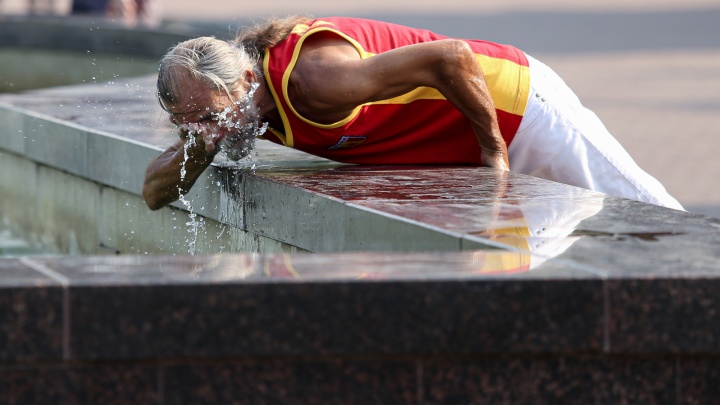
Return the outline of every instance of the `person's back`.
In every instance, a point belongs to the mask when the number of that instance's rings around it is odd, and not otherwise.
[[[479,145],[469,121],[436,89],[421,87],[395,98],[362,104],[350,115],[332,123],[315,122],[301,115],[289,97],[289,80],[298,61],[302,61],[302,45],[313,38],[333,36],[349,41],[363,60],[404,46],[449,39],[429,31],[369,20],[333,17],[320,19],[298,25],[286,39],[267,51],[265,59],[265,78],[276,95],[284,126],[265,136],[272,141],[342,162],[373,164],[481,164]],[[511,46],[476,40],[467,40],[482,68],[494,102],[500,131],[506,143],[510,143],[520,123],[527,99],[529,84],[529,74],[524,53]]]

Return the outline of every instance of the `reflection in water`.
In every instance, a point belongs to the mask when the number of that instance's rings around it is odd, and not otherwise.
[[[629,238],[635,238],[649,242],[655,242],[659,241],[658,237],[669,236],[684,235],[684,232],[635,232],[615,233],[598,231],[584,230],[577,230],[573,232],[571,236],[587,236],[608,238],[612,240],[621,241],[627,240]]]
[[[496,273],[526,271],[563,252],[583,236],[572,234],[582,220],[597,214],[602,209],[604,196],[600,193],[550,182],[537,182],[530,178],[518,178],[509,173],[473,168],[379,167],[371,168],[350,166],[311,174],[293,173],[282,178],[289,184],[324,195],[328,195],[391,215],[465,236],[470,244],[507,246],[513,254],[491,255],[477,258],[476,270],[483,273]]]
[[[257,268],[260,261],[257,254],[233,255],[219,254],[210,256],[180,256],[167,259],[167,265],[162,268],[162,273],[169,279],[179,281],[188,280],[210,282],[223,282],[253,278],[258,274]]]
[[[603,198],[585,199],[565,198],[544,200],[529,203],[525,202],[517,205],[512,205],[497,203],[498,210],[494,220],[487,229],[473,234],[517,249],[518,254],[528,256],[530,270],[540,264],[563,253],[573,244],[586,235],[575,232],[577,227],[580,222],[597,214],[603,208]]]
[[[580,222],[600,212],[603,207],[603,197],[571,198],[560,199],[528,199],[498,200],[492,207],[493,216],[483,223],[483,231],[471,233],[476,237],[505,245],[508,249],[444,252],[400,253],[367,252],[363,253],[247,255],[190,256],[164,259],[159,269],[166,278],[179,281],[186,280],[216,282],[226,282],[236,280],[256,280],[262,282],[275,279],[305,281],[319,281],[346,282],[354,280],[427,280],[499,275],[527,272],[547,260],[563,254],[573,243],[591,234],[576,231]],[[94,265],[93,273],[101,272],[99,266],[107,266],[107,273],[116,273],[118,268],[123,268],[123,278],[131,272],[127,267],[137,267],[138,272],[147,272],[147,265],[141,261],[137,263],[119,263],[105,259],[103,263]],[[487,217],[488,206],[483,204],[481,212]],[[131,260],[119,256],[116,260]]]
[[[483,250],[463,252],[442,252],[406,254],[370,254],[270,256],[264,258],[262,274],[267,277],[291,279],[378,279],[413,278],[422,280],[449,277],[503,274],[525,272],[566,251],[571,245],[584,236],[572,234],[580,222],[598,213],[603,207],[603,198],[583,199],[566,198],[561,200],[551,199],[531,204],[497,204],[496,214],[486,230],[474,234],[512,248],[508,250]]]
[[[449,277],[480,275],[494,275],[525,272],[563,253],[574,243],[586,235],[573,233],[581,221],[597,214],[603,207],[603,197],[583,198],[568,197],[561,199],[551,199],[499,201],[493,207],[492,220],[485,222],[484,230],[471,235],[508,246],[509,250],[482,250],[462,252],[445,252],[402,254],[367,253],[322,255],[270,256],[264,258],[262,275],[267,277],[291,279],[383,279],[406,278],[429,279]]]
[[[566,251],[573,243],[587,236],[587,232],[577,232],[578,224],[602,211],[604,198],[598,194],[589,195],[584,191],[578,191],[577,195],[567,194],[560,198],[543,197],[499,198],[492,204],[485,202],[471,203],[467,201],[424,205],[423,214],[431,213],[427,219],[437,218],[445,224],[445,229],[457,229],[476,242],[490,241],[504,245],[508,249],[466,251],[462,252],[386,253],[363,253],[272,255],[221,255],[208,257],[203,261],[192,261],[194,267],[190,271],[191,278],[212,281],[239,279],[278,279],[303,281],[314,280],[354,280],[393,279],[418,280],[510,274],[526,272]],[[234,207],[225,207],[228,212]],[[483,229],[474,232],[470,229]],[[184,276],[188,275],[186,266]]]
[[[515,273],[529,270],[529,254],[496,250],[484,250],[486,251],[419,253],[364,253],[317,255],[277,255],[264,257],[261,276],[275,278],[305,280],[380,280],[396,279],[429,280],[487,274]]]

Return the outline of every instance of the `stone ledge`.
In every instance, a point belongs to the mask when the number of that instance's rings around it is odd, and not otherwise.
[[[582,267],[561,261],[546,261],[530,270],[528,254],[496,250],[455,253],[373,253],[294,255],[228,255],[185,257],[40,257],[0,260],[4,276],[0,282],[0,299],[6,302],[0,314],[2,330],[13,330],[0,353],[0,361],[105,361],[180,358],[194,359],[230,357],[285,356],[441,356],[546,353],[590,353],[647,355],[684,354],[720,354],[717,329],[720,284],[717,277],[688,277],[681,280],[646,276],[608,279]]]
[[[366,252],[331,254],[35,257],[0,261],[0,403],[103,403],[112,398],[127,403],[291,402],[315,398],[350,403],[510,402],[705,403],[717,399],[718,334],[720,221],[611,197],[534,178],[479,168],[415,167],[348,167],[261,142],[253,161],[232,167],[221,161],[201,179],[190,198],[197,212],[218,220],[205,235],[211,253],[225,243],[253,252],[314,250],[324,252],[359,250]],[[160,238],[172,239],[170,246],[155,246],[149,253],[182,253],[184,213],[177,204],[158,213],[147,212],[139,196],[145,165],[174,138],[153,97],[152,76],[0,96],[0,147],[4,149],[0,205],[4,222],[18,216],[45,239],[53,226],[87,235],[70,238],[68,249],[122,246],[121,252],[142,252]],[[377,250],[423,251],[419,253],[381,253]]]
[[[173,360],[154,362],[113,364],[95,363],[41,364],[0,370],[0,404],[53,403],[73,402],[83,404],[172,404],[215,405],[219,403],[253,404],[266,403],[421,404],[466,403],[609,403],[705,404],[714,402],[720,393],[716,384],[720,362],[717,356],[704,357],[675,355],[658,357],[577,355],[573,356],[529,356],[523,358],[504,356],[449,358],[424,357],[418,358],[278,358],[222,359],[200,362]]]

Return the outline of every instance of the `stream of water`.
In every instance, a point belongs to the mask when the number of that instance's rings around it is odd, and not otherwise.
[[[188,150],[196,145],[198,136],[205,142],[213,142],[220,149],[220,153],[233,163],[249,156],[254,148],[256,139],[268,129],[268,123],[260,123],[260,117],[253,101],[253,95],[259,87],[259,83],[252,83],[250,89],[243,97],[229,105],[219,112],[211,112],[212,118],[212,123],[189,123],[178,125],[177,129],[186,133],[183,151],[184,157],[180,170],[180,182],[184,180],[187,174],[187,163],[190,157]],[[179,200],[187,210],[189,221],[185,223],[188,236],[185,241],[189,255],[194,255],[197,250],[198,233],[205,232],[204,218],[197,215],[191,203],[186,197],[179,185]],[[232,223],[235,218],[228,218],[228,215],[241,215],[237,210],[231,210],[223,213],[223,220]]]

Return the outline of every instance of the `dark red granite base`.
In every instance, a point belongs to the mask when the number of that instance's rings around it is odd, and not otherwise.
[[[716,298],[720,284],[708,277],[701,280],[676,280],[641,278],[607,280],[556,261],[547,261],[531,271],[486,274],[471,271],[474,265],[515,253],[502,250],[427,254],[313,254],[254,256],[26,258],[0,260],[0,339],[0,404],[382,404],[489,404],[586,403],[699,404],[714,403],[720,394],[720,347],[714,344]]]
[[[28,364],[21,366],[0,365],[0,405],[29,404],[161,404],[165,405],[268,404],[588,404],[718,404],[720,356],[684,356],[680,355],[634,356],[587,354],[557,355],[518,355],[467,357],[327,357],[317,358],[289,357],[189,360],[162,360],[150,362]]]

